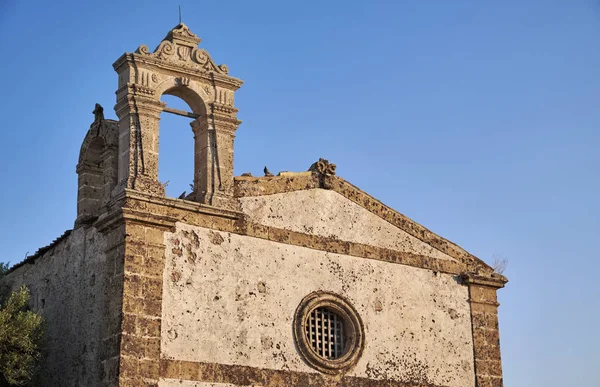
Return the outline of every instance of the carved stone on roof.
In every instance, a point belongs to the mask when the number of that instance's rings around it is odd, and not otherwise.
[[[336,165],[331,163],[327,160],[322,158],[320,158],[317,162],[313,163],[309,169],[309,171],[323,175],[335,175]]]
[[[95,107],[92,113],[94,114],[94,123],[100,123],[104,121],[104,116],[103,112],[104,110],[102,106],[96,102]]]
[[[225,64],[217,65],[212,59],[206,50],[196,47],[202,41],[198,36],[191,32],[185,24],[181,23],[168,33],[164,40],[160,43],[152,53],[150,53],[147,45],[140,45],[136,51],[136,53],[153,58],[159,59],[165,62],[195,69],[204,72],[212,72],[225,75],[228,75],[228,68]]]
[[[180,23],[170,31],[168,33],[164,40],[172,41],[177,40],[181,42],[181,44],[186,44],[192,47],[196,47],[202,40],[187,27],[184,23]]]

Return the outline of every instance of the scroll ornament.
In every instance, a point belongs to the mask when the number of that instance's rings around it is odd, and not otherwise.
[[[168,62],[183,61],[187,67],[198,68],[204,71],[227,75],[229,70],[226,64],[216,65],[206,50],[199,48],[195,48],[191,49],[185,46],[179,46],[175,43],[164,40],[159,45],[153,53],[151,53],[146,45],[140,45],[136,51],[137,54],[156,58]]]
[[[320,158],[317,162],[313,163],[309,169],[311,172],[320,174],[325,175],[335,175],[336,165],[331,163],[327,160],[322,158]]]

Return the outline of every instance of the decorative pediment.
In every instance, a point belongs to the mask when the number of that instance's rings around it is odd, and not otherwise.
[[[358,243],[372,246],[375,240],[380,241],[378,247],[392,251],[401,251],[431,258],[461,264],[458,271],[447,270],[455,274],[470,273],[483,276],[489,280],[502,285],[508,280],[500,274],[495,273],[493,268],[455,244],[434,233],[402,214],[385,205],[340,177],[333,175],[324,159],[312,165],[309,172],[293,173],[288,172],[272,177],[251,177],[247,176],[235,178],[235,195],[240,199],[243,211],[256,223],[297,232],[312,234],[334,240]]]
[[[135,53],[157,59],[163,62],[196,69],[207,72],[212,72],[225,75],[228,74],[228,68],[225,64],[217,65],[212,59],[206,50],[196,47],[202,41],[198,36],[191,32],[185,24],[181,23],[168,33],[164,40],[157,46],[154,52],[150,53],[147,45],[140,45]]]

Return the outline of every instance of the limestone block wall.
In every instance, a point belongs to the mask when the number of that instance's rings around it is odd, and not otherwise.
[[[295,347],[292,332],[294,312],[304,296],[316,290],[324,290],[339,294],[351,302],[363,320],[366,340],[363,354],[358,363],[347,375],[353,377],[452,387],[474,387],[473,348],[468,288],[453,275],[392,263],[339,254],[178,223],[175,232],[165,232],[166,253],[163,286],[161,341],[161,357],[190,363],[220,364],[308,374],[317,372],[303,361]],[[181,385],[177,381],[162,379],[161,386]],[[188,383],[189,386],[205,386],[210,384]]]
[[[20,266],[7,275],[4,280],[13,290],[18,288],[23,284],[29,287],[31,293],[30,306],[44,317],[47,323],[47,331],[45,335],[44,356],[41,366],[41,374],[39,380],[33,385],[46,386],[99,386],[104,376],[103,365],[99,358],[105,349],[104,334],[109,329],[118,330],[116,317],[110,313],[107,299],[118,297],[119,287],[110,282],[116,265],[107,261],[105,251],[107,242],[105,237],[92,228],[78,228],[52,248],[32,262]]]

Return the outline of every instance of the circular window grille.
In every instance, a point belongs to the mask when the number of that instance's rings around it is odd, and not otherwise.
[[[344,323],[343,318],[333,311],[325,307],[320,307],[312,310],[309,315],[307,323],[305,324],[306,336],[310,343],[312,348],[317,354],[326,359],[336,359],[342,356],[344,351]]]
[[[344,298],[332,293],[317,292],[309,295],[304,298],[296,311],[294,323],[294,335],[299,352],[308,364],[322,372],[329,373],[337,373],[345,371],[355,365],[362,352],[364,344],[364,334],[362,322],[356,311]]]

